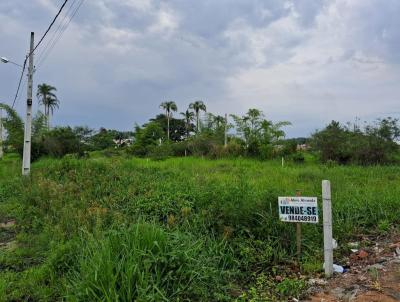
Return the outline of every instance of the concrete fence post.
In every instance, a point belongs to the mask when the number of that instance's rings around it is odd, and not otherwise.
[[[324,260],[325,264],[324,268],[326,277],[331,277],[333,273],[333,257],[332,234],[332,220],[331,197],[331,189],[329,180],[322,180],[322,188],[323,210],[323,223],[324,245]]]

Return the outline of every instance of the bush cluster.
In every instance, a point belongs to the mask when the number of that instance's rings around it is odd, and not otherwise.
[[[397,119],[386,118],[378,121],[372,125],[368,125],[363,129],[351,125],[345,126],[333,120],[326,128],[313,134],[311,142],[312,146],[320,155],[322,161],[327,163],[334,162],[341,164],[359,164],[363,165],[380,164],[387,164],[395,162],[400,159],[400,146],[396,141],[400,136],[400,130]]]

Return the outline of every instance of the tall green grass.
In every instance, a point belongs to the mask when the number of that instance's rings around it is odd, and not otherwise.
[[[196,238],[192,235],[179,232],[168,232],[159,226],[148,223],[137,223],[126,229],[107,231],[99,239],[92,236],[84,238],[82,243],[84,247],[75,271],[69,276],[68,300],[76,301],[182,301],[215,300],[225,283],[224,279],[226,266],[231,264],[226,262],[230,252],[222,242],[218,244],[205,238]]]
[[[276,197],[292,195],[299,189],[304,196],[317,196],[321,202],[321,179],[331,179],[334,227],[334,236],[341,245],[363,233],[383,233],[400,224],[400,166],[373,167],[339,166],[332,167],[310,164],[281,166],[279,162],[242,159],[213,161],[197,158],[176,158],[163,161],[117,157],[90,159],[43,159],[33,165],[32,178],[21,181],[15,159],[10,159],[8,164],[0,163],[0,208],[0,218],[13,217],[18,220],[18,248],[13,251],[0,251],[0,286],[5,288],[3,296],[5,300],[31,299],[52,301],[63,298],[73,301],[211,301],[234,300],[234,292],[246,290],[255,280],[254,275],[274,275],[278,267],[284,268],[295,256],[295,228],[293,224],[279,222]],[[304,267],[319,267],[322,260],[322,224],[303,226]]]

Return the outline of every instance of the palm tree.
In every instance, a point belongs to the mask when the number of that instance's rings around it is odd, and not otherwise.
[[[196,133],[200,132],[199,131],[199,114],[201,110],[204,111],[206,111],[206,105],[202,102],[204,101],[199,100],[192,103],[189,105],[189,109],[193,109],[195,111],[196,117]]]
[[[44,105],[45,109],[45,114],[47,121],[47,128],[50,129],[50,115],[52,115],[55,108],[59,108],[59,101],[57,97],[54,93],[57,89],[54,87],[50,85],[44,83],[40,85],[38,85],[37,96],[38,100],[39,98],[39,104],[40,104]]]
[[[184,118],[185,123],[186,131],[187,138],[189,138],[189,131],[192,120],[193,122],[194,116],[194,112],[187,110],[185,111],[187,112],[182,112],[180,113]]]
[[[218,129],[225,124],[225,118],[223,116],[217,115],[218,116],[213,116],[213,122],[216,126],[217,130]]]
[[[168,141],[170,138],[170,119],[172,116],[172,112],[175,111],[176,113],[177,109],[177,106],[175,102],[171,101],[167,101],[160,104],[160,108],[164,109],[166,114],[167,122],[167,135]]]

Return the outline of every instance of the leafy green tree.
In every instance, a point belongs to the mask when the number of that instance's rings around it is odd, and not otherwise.
[[[0,103],[0,108],[4,109],[7,114],[2,120],[3,126],[7,133],[6,140],[3,142],[7,149],[12,149],[17,152],[21,157],[23,153],[24,139],[24,123],[22,119],[15,110],[6,104]],[[42,112],[38,112],[32,120],[32,151],[31,149],[32,160],[36,159],[41,155],[42,143],[43,138],[46,134],[47,130],[46,119]]]
[[[42,112],[38,111],[35,117],[32,121],[32,131],[34,134],[35,139],[41,139],[46,135],[48,131],[47,126],[47,118]]]
[[[200,129],[200,111],[202,111],[206,112],[206,106],[203,101],[199,100],[189,104],[189,109],[193,109],[195,113],[196,117],[196,133],[198,133]]]
[[[165,138],[163,130],[159,124],[159,123],[153,121],[149,123],[148,123],[142,127],[136,126],[135,133],[134,131],[135,142],[143,146],[155,145],[159,145],[161,141]]]
[[[360,129],[359,127],[343,126],[339,122],[333,121],[323,130],[315,132],[312,137],[311,144],[314,150],[318,151],[322,162],[333,161],[343,164],[351,163],[367,165],[370,164],[381,164],[390,163],[396,160],[396,157],[399,157],[400,149],[399,145],[395,141],[399,138],[400,132],[397,119],[388,118],[379,120],[372,124],[366,125],[364,129]]]
[[[323,162],[330,160],[336,161],[340,163],[346,163],[350,160],[351,156],[351,152],[350,147],[347,143],[349,141],[350,133],[346,128],[336,121],[332,121],[326,128],[313,134],[311,143],[313,148],[319,152]]]
[[[155,121],[151,121],[141,127],[137,125],[135,126],[135,130],[133,134],[135,140],[133,144],[128,151],[132,154],[138,156],[146,156],[152,151],[153,147],[160,145],[165,138],[165,133],[159,123]]]
[[[62,157],[67,154],[79,153],[80,147],[79,139],[76,134],[71,127],[57,127],[47,132],[43,139],[43,144],[42,146],[44,154],[54,157]]]
[[[6,104],[0,103],[0,108],[5,109],[6,115],[2,120],[4,129],[6,130],[7,134],[6,138],[4,142],[6,149],[11,147],[20,154],[22,154],[23,148],[24,128],[24,124],[22,119],[15,110]]]
[[[92,136],[94,132],[94,130],[86,126],[76,126],[78,127],[74,127],[73,131],[79,139],[81,143],[85,144],[89,144],[90,143],[90,139]]]
[[[187,110],[184,112],[179,113],[183,116],[183,117],[185,124],[186,133],[186,137],[188,140],[190,133],[191,129],[193,128],[193,124],[192,123],[194,119],[194,112]]]
[[[209,136],[212,136],[214,140],[222,144],[224,143],[225,127],[226,126],[230,129],[231,125],[225,125],[226,121],[224,117],[219,115],[215,115],[211,113],[207,113],[205,121],[205,125],[202,130],[202,132],[207,132]]]
[[[399,119],[395,119],[390,117],[382,119],[378,119],[373,125],[367,125],[365,130],[367,134],[376,136],[386,141],[391,142],[398,140],[400,138],[400,134]]]
[[[165,114],[167,121],[167,139],[170,140],[170,120],[172,116],[172,112],[177,111],[177,107],[174,101],[168,101],[160,104],[160,108],[164,109],[165,110]]]
[[[247,150],[248,150],[249,154],[256,155],[259,153],[260,142],[261,138],[261,134],[263,118],[263,114],[260,110],[256,109],[249,109],[246,115],[240,117],[236,115],[231,115],[234,120],[238,134],[241,135],[245,142]]]
[[[223,127],[224,127],[225,123],[225,118],[223,116],[219,115],[215,116],[214,115],[213,122],[218,130],[220,128]]]
[[[169,141],[176,142],[184,140],[186,136],[186,128],[185,121],[182,119],[178,119],[171,117],[169,120],[169,132],[170,136]],[[166,132],[167,134],[168,125],[164,115],[160,114],[161,115],[158,115],[154,118],[150,119],[151,122],[157,122],[163,130],[165,134]],[[192,131],[192,128],[189,128],[190,131]]]
[[[92,135],[90,139],[90,143],[93,149],[96,150],[103,150],[109,148],[116,146],[115,145],[114,139],[117,139],[120,134],[120,132],[115,130],[108,130],[104,128],[100,128],[98,132],[96,134]]]
[[[225,119],[224,117],[219,115],[215,115],[212,113],[207,113],[205,121],[206,123],[206,129],[215,130],[223,128],[225,125]]]
[[[275,124],[271,121],[265,119],[262,111],[255,109],[249,109],[247,113],[243,116],[231,115],[235,121],[237,133],[242,137],[245,143],[248,154],[255,156],[264,153],[263,157],[269,157],[273,155],[274,151],[274,144],[276,144],[285,137],[285,132],[281,129],[291,123],[287,122],[279,122]]]
[[[284,139],[286,134],[285,133],[282,128],[291,125],[291,123],[286,121],[284,121],[278,122],[274,124],[273,122],[267,120],[263,120],[261,124],[262,134],[262,143],[267,144],[271,144],[276,143],[283,140]]]
[[[50,85],[44,83],[39,85],[38,86],[37,93],[37,97],[39,101],[39,105],[40,104],[44,105],[45,113],[45,115],[47,119],[47,126],[49,130],[50,128],[50,117],[53,113],[55,108],[59,108],[59,101],[57,97],[54,92],[58,89]]]
[[[78,154],[81,156],[85,155],[85,152],[91,151],[94,150],[94,149],[91,143],[91,139],[94,132],[94,130],[86,126],[78,126],[73,128],[73,131],[76,136],[78,140]]]

